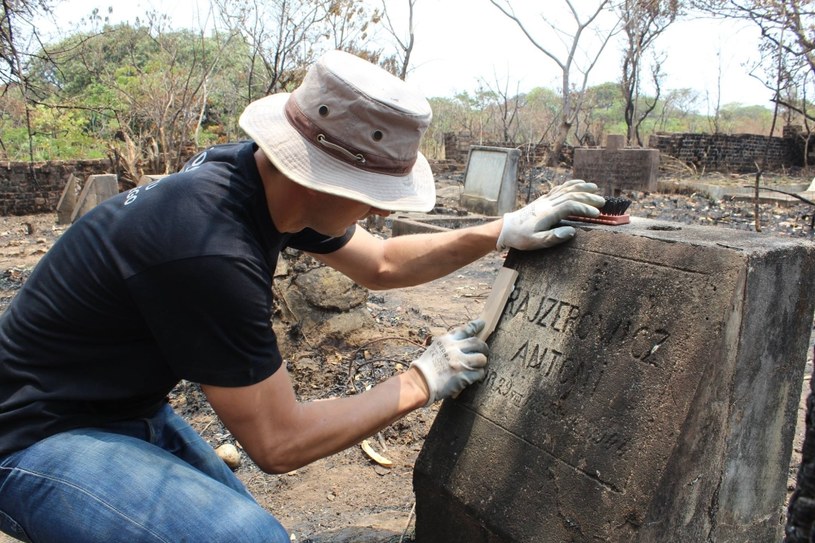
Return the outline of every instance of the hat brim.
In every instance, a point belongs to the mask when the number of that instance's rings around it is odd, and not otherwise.
[[[250,103],[239,119],[240,126],[255,142],[280,172],[299,184],[312,189],[362,202],[382,210],[428,212],[435,206],[435,184],[430,166],[425,157],[420,153],[410,173],[403,176],[386,175],[363,170],[336,159],[306,139],[293,127],[285,116],[284,107],[291,93],[278,93]]]

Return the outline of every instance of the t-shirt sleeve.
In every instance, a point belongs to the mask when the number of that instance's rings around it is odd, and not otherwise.
[[[271,285],[262,264],[243,259],[213,256],[186,259],[167,263],[141,272],[127,280],[132,295],[150,328],[162,354],[177,377],[200,383],[221,386],[244,386],[259,382],[271,375],[280,367],[282,360],[271,324],[273,305]]]
[[[303,251],[319,254],[327,254],[336,251],[348,243],[355,231],[357,225],[351,225],[341,237],[329,237],[318,233],[311,229],[305,229],[292,236],[287,243],[287,246]]]

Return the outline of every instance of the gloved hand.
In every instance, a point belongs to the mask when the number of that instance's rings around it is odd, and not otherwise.
[[[482,379],[486,372],[488,348],[485,342],[475,337],[485,326],[485,321],[478,319],[458,328],[443,336],[437,337],[421,357],[411,363],[411,367],[416,367],[424,378],[431,393],[426,406],[430,406],[435,401],[456,396],[469,385]]]
[[[596,194],[597,185],[582,180],[571,180],[557,186],[553,190],[519,210],[504,214],[503,225],[496,247],[500,251],[510,247],[522,250],[529,250],[547,248],[572,238],[576,232],[572,226],[552,227],[569,215],[597,217],[605,202],[604,198]]]

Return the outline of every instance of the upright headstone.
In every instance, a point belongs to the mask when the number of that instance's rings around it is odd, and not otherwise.
[[[78,179],[72,173],[68,179],[62,193],[57,205],[57,224],[64,225],[70,224],[76,206],[78,186]]]
[[[490,342],[491,356],[485,380],[443,404],[417,461],[414,474],[418,542],[562,542],[566,541],[723,543],[780,541],[782,513],[797,410],[815,306],[815,244],[722,228],[678,225],[635,218],[626,227],[582,227],[574,240],[544,252],[511,252],[505,264],[521,273]]]
[[[625,148],[625,137],[620,135],[607,135],[606,148],[575,148],[573,160],[573,177],[593,182],[604,189],[605,195],[615,196],[624,191],[642,191],[651,192],[656,191],[659,167],[659,153],[658,149],[638,148]]]
[[[624,135],[612,134],[606,135],[606,144],[605,149],[611,151],[617,151],[625,148],[626,139]]]
[[[119,193],[117,176],[113,174],[89,175],[79,197],[71,218],[71,222],[75,222],[78,218],[103,201]]]
[[[515,209],[517,188],[518,166],[520,155],[520,150],[485,146],[474,146],[470,149],[465,174],[465,186],[460,198],[460,203],[464,208],[474,212],[493,216],[502,215]]]

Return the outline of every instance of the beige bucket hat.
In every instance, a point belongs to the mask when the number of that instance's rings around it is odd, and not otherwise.
[[[348,198],[390,211],[430,211],[435,203],[435,186],[430,166],[418,149],[422,137],[430,123],[432,115],[428,101],[409,85],[382,69],[356,56],[340,51],[328,51],[309,69],[302,83],[294,92],[270,95],[249,104],[239,119],[240,126],[258,145],[279,171],[297,183],[315,190]]]

